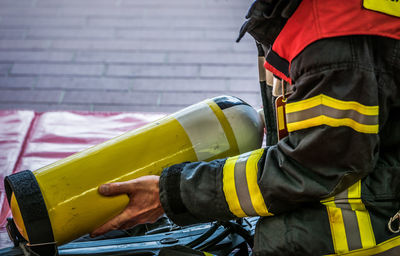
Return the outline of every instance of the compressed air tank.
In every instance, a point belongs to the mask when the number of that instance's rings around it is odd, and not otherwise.
[[[126,181],[145,175],[160,175],[164,167],[187,161],[208,161],[244,153],[261,147],[264,125],[257,111],[239,98],[228,96],[220,96],[196,104],[144,126],[34,171],[24,171],[5,177],[5,186],[15,224],[24,238],[32,244],[54,243],[61,245],[88,233],[122,211],[128,203],[128,196],[104,197],[98,193],[98,186],[105,183]]]

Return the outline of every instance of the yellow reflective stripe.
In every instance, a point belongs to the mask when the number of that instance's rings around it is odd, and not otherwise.
[[[333,243],[335,252],[337,253],[341,253],[348,252],[348,246],[344,223],[341,209],[339,208],[334,207],[326,206],[329,218],[330,225],[331,229]]]
[[[235,216],[240,217],[251,216],[255,215],[262,216],[271,216],[272,214],[268,212],[264,199],[259,188],[257,180],[258,172],[258,163],[264,152],[264,149],[258,149],[248,153],[229,158],[226,161],[223,170],[223,189],[228,206],[230,210]]]
[[[365,211],[356,211],[357,219],[359,227],[360,234],[362,246],[364,248],[368,248],[372,247],[376,245],[375,237],[373,232],[372,225],[369,213],[366,209]]]
[[[362,203],[361,196],[361,179],[354,184],[348,188],[348,202],[350,203],[352,211],[361,210],[366,210],[364,204]]]
[[[345,253],[344,253],[340,255],[352,256],[356,256],[375,255],[381,253],[382,253],[396,247],[400,246],[400,236],[398,236],[391,239],[385,241],[371,248],[365,249],[364,248],[355,250]],[[332,254],[330,255],[326,255],[329,256],[338,255],[336,254]]]
[[[352,251],[359,250],[358,248],[366,249],[376,246],[376,243],[371,221],[370,215],[362,201],[361,196],[361,179],[343,192],[338,194],[337,197],[331,197],[321,201],[327,208],[328,215],[331,228],[332,238],[335,250],[335,253],[339,253],[339,254],[347,252],[353,247]],[[357,225],[350,225],[356,221],[357,221]],[[344,209],[338,208],[339,207],[344,207]],[[351,212],[345,212],[343,211],[353,211]],[[358,244],[357,240],[362,244]],[[351,207],[346,207],[347,205]]]
[[[308,99],[296,102],[286,104],[286,112],[287,114],[304,110],[315,107],[322,104],[321,100],[321,96],[323,96],[324,95],[320,95]]]
[[[320,201],[322,204],[328,206],[335,207],[334,198],[335,197],[331,197],[324,199]]]
[[[350,127],[359,132],[363,133],[378,134],[379,125],[367,125],[361,124],[353,120],[348,118],[338,119],[333,118],[322,115],[313,118],[307,119],[302,121],[290,123],[287,124],[288,131],[291,132],[298,130],[317,126],[322,125],[328,125],[333,127],[346,126]]]
[[[235,181],[234,172],[236,161],[238,160],[239,156],[235,156],[235,157],[228,158],[225,163],[223,170],[223,189],[225,196],[227,202],[230,210],[235,216],[240,217],[245,217],[246,215],[242,209],[239,202],[235,185]]]
[[[291,132],[302,129],[323,125],[328,125],[334,127],[347,126],[359,132],[374,134],[378,133],[379,127],[378,122],[379,106],[366,106],[354,101],[343,101],[321,94],[311,98],[293,103],[289,103],[286,105],[287,125],[288,131]]]
[[[241,152],[239,152],[239,148],[237,143],[236,138],[228,120],[223,112],[215,102],[211,100],[210,99],[207,103],[214,113],[219,121],[223,129],[228,140],[230,146],[229,155],[237,155]],[[220,154],[211,159],[207,159],[207,161],[220,158]],[[222,154],[226,155],[226,151]]]
[[[252,152],[247,162],[246,167],[246,175],[248,188],[252,204],[254,209],[259,216],[270,216],[273,214],[269,213],[258,185],[257,179],[258,169],[258,163],[262,155],[263,155],[264,149],[259,149]]]
[[[304,100],[298,102],[290,103],[286,104],[286,113],[291,113],[300,111],[308,109],[319,105],[323,105],[331,107],[340,110],[354,110],[362,114],[367,115],[379,115],[379,106],[366,106],[354,101],[344,101],[340,100],[321,94],[314,97]]]
[[[278,126],[278,129],[281,130],[285,129],[284,111],[282,106],[279,106],[277,109]]]
[[[213,256],[215,255],[205,252],[202,253],[206,256]]]
[[[363,0],[363,6],[367,9],[384,13],[398,17],[400,17],[400,2],[396,0],[388,0],[384,1],[380,0]]]
[[[348,188],[348,194],[349,202],[353,211],[355,211],[357,218],[360,235],[362,246],[364,248],[368,248],[372,247],[376,245],[375,237],[373,232],[372,225],[369,213],[365,207],[361,199],[361,180],[360,180]]]

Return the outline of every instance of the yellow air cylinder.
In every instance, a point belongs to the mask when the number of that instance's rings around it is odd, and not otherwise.
[[[125,181],[146,175],[160,175],[164,167],[187,161],[206,161],[240,154],[261,147],[263,136],[263,124],[257,111],[240,99],[229,96],[222,96],[206,100],[140,128],[129,132],[32,172],[26,171],[7,176],[5,180],[5,186],[16,226],[25,239],[32,244],[38,243],[55,242],[58,246],[90,232],[123,210],[128,202],[128,197],[124,195],[113,197],[102,197],[97,190],[99,185],[106,183]]]

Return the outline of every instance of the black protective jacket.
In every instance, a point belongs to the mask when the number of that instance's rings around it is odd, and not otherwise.
[[[160,185],[161,202],[168,216],[179,225],[249,216],[263,216],[256,227],[254,255],[324,255],[328,254],[353,255],[400,255],[400,235],[391,231],[387,222],[400,208],[400,20],[400,6],[398,1],[360,0],[337,1],[331,0],[320,1],[314,0],[292,1],[297,8],[290,18],[281,20],[279,16],[269,15],[267,3],[287,4],[291,1],[266,1],[260,0],[255,2],[241,31],[241,37],[246,30],[259,42],[265,45],[273,44],[266,57],[265,67],[276,75],[292,84],[293,94],[287,99],[286,116],[289,135],[274,145],[238,156],[213,161],[182,164],[168,168],[162,173]],[[397,230],[398,222],[390,227]]]
[[[261,218],[256,229],[254,255],[317,255],[353,252],[369,255],[386,251],[399,250],[400,238],[387,229],[387,222],[400,208],[399,200],[400,196],[400,42],[394,39],[372,36],[349,36],[321,40],[307,47],[292,63],[291,72],[294,93],[288,99],[286,118],[288,122],[289,136],[274,145],[238,156],[207,162],[199,162],[176,165],[164,170],[160,182],[160,195],[162,204],[168,216],[176,223],[180,225],[258,215],[267,217]]]

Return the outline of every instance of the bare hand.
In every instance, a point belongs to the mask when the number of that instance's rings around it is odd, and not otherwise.
[[[159,176],[152,175],[154,176],[145,176],[129,181],[105,184],[100,186],[98,190],[101,195],[108,196],[114,196],[122,194],[127,194],[129,198],[129,203],[125,209],[118,215],[93,231],[90,235],[93,237],[103,234],[111,230],[122,229],[126,229],[139,224],[149,223],[153,223],[163,215],[164,211],[161,205],[159,195]]]

